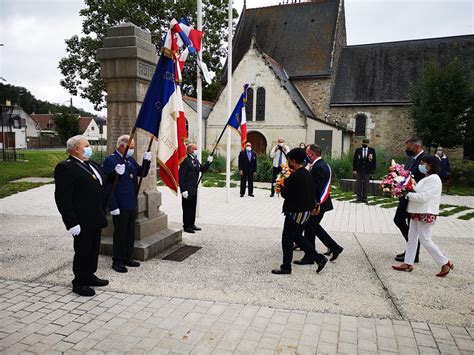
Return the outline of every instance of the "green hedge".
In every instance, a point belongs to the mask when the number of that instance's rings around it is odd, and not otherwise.
[[[453,185],[466,186],[466,187],[470,186],[474,186],[474,161],[457,159],[450,161],[451,169],[451,178]]]

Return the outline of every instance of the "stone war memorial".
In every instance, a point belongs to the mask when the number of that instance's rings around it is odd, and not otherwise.
[[[115,143],[120,135],[129,134],[132,129],[155,69],[158,60],[155,47],[151,42],[151,35],[133,24],[127,23],[118,26],[109,28],[107,37],[104,41],[104,47],[98,50],[97,57],[101,64],[101,76],[105,79],[107,86],[107,120],[108,124],[107,151],[111,154],[115,149]],[[175,244],[181,242],[181,231],[169,228],[167,214],[160,210],[161,201],[161,193],[156,189],[156,163],[153,159],[150,172],[144,179],[138,195],[138,217],[136,225],[136,237],[134,257],[140,260],[146,260],[155,256]],[[137,160],[141,162],[143,152],[147,149],[150,137],[138,131],[136,135],[136,142]],[[112,255],[112,222],[109,227],[103,231],[101,252],[107,255]],[[152,152],[156,150],[156,142],[152,147]]]
[[[443,102],[445,92],[455,86],[455,96],[464,97],[474,86],[474,36],[469,31],[468,16],[474,5],[441,0],[435,4],[396,2],[346,3],[342,0],[287,1],[235,0],[229,15],[227,2],[143,1],[87,2],[81,5],[82,34],[67,41],[67,58],[60,61],[64,81],[81,79],[90,69],[103,80],[105,91],[107,141],[100,149],[85,129],[91,148],[71,133],[67,149],[16,149],[26,160],[0,163],[0,354],[96,354],[329,355],[447,354],[474,355],[474,205],[472,147],[459,144],[443,150],[418,135],[409,88],[423,77],[427,63],[434,63],[433,75],[457,58],[467,73],[444,87],[433,102]],[[62,20],[77,2],[22,2],[6,0],[0,30],[5,29],[5,45],[0,48],[7,69],[12,59],[19,67],[0,74],[0,81],[9,80],[20,69],[29,75],[32,88],[37,76],[48,83],[32,58],[29,69],[20,66],[27,54],[16,49],[34,46],[34,42],[54,44],[53,34],[73,25]],[[27,107],[28,92],[0,82],[0,95],[12,95],[11,106],[2,106],[2,135],[13,137],[34,128],[22,125],[35,121],[39,130],[52,134],[55,114],[20,112],[17,95]],[[134,131],[135,148],[127,157],[118,139]],[[37,26],[35,35],[13,44],[13,40],[31,21]],[[470,115],[470,109],[453,118],[442,108],[439,112],[429,111],[433,121],[442,110],[452,125]],[[115,200],[104,214],[105,198],[115,180]],[[98,43],[93,57],[82,58],[82,45]],[[56,24],[52,32],[40,15],[45,9]],[[121,257],[117,251],[125,239],[132,256]],[[380,34],[361,40],[354,28]],[[131,227],[135,238],[119,238],[117,232]],[[138,189],[139,168],[150,168]],[[439,167],[449,160],[450,174],[444,175]],[[411,38],[412,33],[427,33],[426,38]],[[125,195],[132,204],[116,202]],[[119,216],[127,220],[126,228],[118,223]],[[463,100],[449,99],[449,108]],[[418,256],[415,237],[422,243]],[[441,73],[435,84],[444,83]],[[361,19],[358,5],[365,9]],[[151,124],[144,128],[143,117]]]

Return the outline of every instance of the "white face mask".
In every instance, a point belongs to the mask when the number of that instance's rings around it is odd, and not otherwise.
[[[246,149],[247,151],[251,151],[253,149],[249,146],[247,146]]]
[[[282,147],[283,145],[283,143],[278,143],[278,146]]]
[[[134,149],[130,148],[129,149],[127,152],[127,158],[128,158],[132,157],[134,153]]]

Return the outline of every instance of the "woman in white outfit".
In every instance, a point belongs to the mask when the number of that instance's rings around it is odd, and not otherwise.
[[[434,259],[441,267],[441,271],[435,276],[442,277],[446,276],[453,267],[453,263],[446,257],[432,240],[432,227],[438,215],[442,189],[442,182],[438,175],[439,169],[439,159],[434,156],[426,155],[422,160],[419,166],[420,172],[424,173],[425,177],[416,185],[413,192],[409,192],[406,197],[409,200],[407,210],[410,215],[410,223],[407,246],[403,264],[392,266],[394,269],[400,271],[412,271],[417,247],[418,240]]]

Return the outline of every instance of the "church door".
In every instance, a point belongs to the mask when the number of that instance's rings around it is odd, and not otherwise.
[[[249,132],[247,136],[247,141],[251,143],[252,144],[252,148],[257,154],[265,154],[267,149],[267,143],[266,139],[261,133],[254,131],[253,132]]]
[[[322,151],[323,158],[329,158],[331,157],[332,145],[332,130],[315,130],[315,144],[319,145],[321,147]]]

